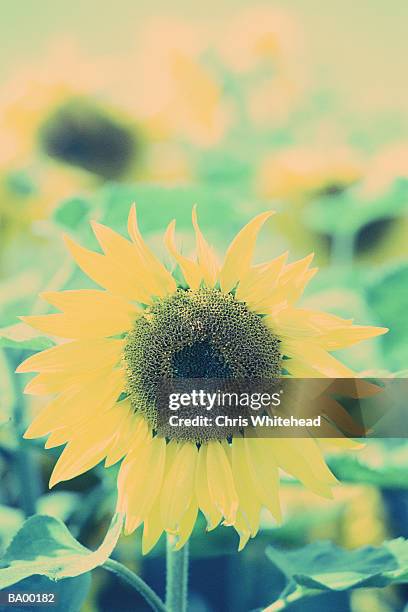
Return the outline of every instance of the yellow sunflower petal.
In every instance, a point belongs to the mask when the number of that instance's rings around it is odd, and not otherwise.
[[[291,305],[298,301],[302,295],[306,286],[319,269],[316,268],[306,269],[311,260],[312,254],[302,260],[293,263],[286,267],[280,276],[276,287],[272,292],[257,304],[257,310],[264,312],[281,312],[281,304]]]
[[[138,422],[129,399],[127,398],[121,401],[126,411],[126,418],[124,418],[121,425],[117,431],[106,454],[105,463],[105,467],[107,468],[121,460],[131,449],[130,433],[134,435]]]
[[[63,427],[59,429],[52,432],[44,444],[44,448],[48,449],[56,447],[63,445],[67,443],[74,433],[73,429],[68,427]]]
[[[281,511],[279,497],[279,485],[278,466],[273,452],[271,446],[271,440],[267,439],[249,438],[244,438],[247,462],[252,481],[258,497],[261,502],[271,513],[274,517],[276,521],[281,522]]]
[[[330,351],[335,350],[349,346],[369,338],[384,334],[388,331],[386,328],[367,326],[360,326],[352,325],[353,321],[340,318],[334,315],[303,309],[288,307],[273,315],[267,318],[267,323],[271,322],[271,327],[279,330],[280,337],[297,339],[306,337],[313,338],[313,341],[323,348]]]
[[[237,493],[235,488],[233,476],[229,461],[223,446],[217,441],[212,441],[207,444],[207,470],[208,486],[211,498],[214,505],[223,515],[228,524],[233,524],[235,520],[239,502]]]
[[[136,457],[140,457],[144,449],[145,449],[150,445],[151,435],[146,420],[142,417],[136,416],[133,433],[132,445],[125,459],[123,460],[119,471],[117,485],[118,491],[117,512],[126,514],[128,505],[128,494],[131,484],[130,476],[132,464]]]
[[[315,439],[309,438],[302,438],[298,439],[291,439],[294,443],[299,442],[295,444],[299,450],[300,455],[302,456],[304,461],[309,467],[314,476],[320,481],[330,485],[334,485],[338,483],[337,479],[331,471],[325,461],[322,452]]]
[[[123,422],[116,434],[108,451],[105,462],[105,467],[109,467],[116,463],[130,452],[139,424],[140,417],[135,415],[129,399],[123,400],[123,404],[127,406],[127,417]]]
[[[288,254],[287,252],[269,262],[260,266],[253,266],[241,280],[238,286],[236,294],[237,299],[243,301],[247,302],[250,307],[257,309],[257,303],[263,301],[268,298],[276,287],[280,274],[285,264]]]
[[[81,290],[77,291],[49,292],[42,294],[49,302],[65,312],[56,314],[20,317],[29,325],[45,333],[63,338],[86,339],[117,335],[132,328],[133,323],[140,311],[133,305],[119,297],[102,291],[94,290]]]
[[[96,369],[89,371],[76,372],[72,370],[71,371],[47,372],[42,372],[33,377],[27,384],[24,390],[24,394],[35,395],[51,395],[63,392],[69,390],[77,389],[82,385],[93,380],[100,375],[101,371],[106,374],[110,373],[112,368]],[[123,372],[120,368],[116,368],[119,370]]]
[[[196,445],[192,443],[179,443],[170,471],[166,474],[166,478],[161,495],[161,513],[163,525],[165,529],[171,532],[177,532],[180,527],[181,521],[191,502],[194,487],[196,463],[198,451]]]
[[[200,229],[198,223],[196,207],[194,205],[192,213],[192,221],[195,232],[196,239],[197,257],[198,262],[202,275],[202,277],[207,285],[211,287],[215,285],[219,272],[219,262],[213,249],[209,246]]]
[[[106,372],[102,371],[101,375],[89,381],[80,383],[77,387],[66,389],[45,407],[41,411],[35,418],[23,436],[30,439],[43,436],[54,430],[64,426],[76,426],[80,423],[98,414],[102,414],[115,403],[124,387],[125,380],[122,371]]]
[[[114,310],[113,316],[123,316],[123,313],[131,313],[133,317],[135,313],[139,312],[142,310],[122,297],[114,295],[106,291],[93,289],[83,289],[79,290],[51,291],[40,293],[41,297],[63,312],[76,314],[83,313],[96,316],[110,309]]]
[[[146,297],[146,292],[138,290],[138,284],[134,285],[134,271],[129,269],[125,260],[121,266],[109,259],[104,255],[91,251],[79,245],[68,236],[64,236],[65,243],[73,258],[86,275],[90,277],[93,281],[111,293],[132,300],[144,303],[150,303],[150,297]]]
[[[232,467],[235,485],[239,498],[239,518],[241,526],[240,534],[244,525],[251,535],[255,535],[259,528],[259,520],[261,504],[256,492],[253,480],[252,479],[246,456],[245,443],[243,438],[235,437],[232,442]]]
[[[265,222],[273,213],[273,211],[269,211],[259,215],[254,218],[239,232],[230,245],[227,251],[225,259],[220,272],[220,282],[222,290],[226,292],[230,292],[240,280],[249,270],[253,256],[257,236],[262,226]]]
[[[76,436],[70,440],[62,453],[55,466],[50,479],[50,489],[60,481],[67,480],[79,475],[97,465],[106,455],[106,451],[116,430],[120,425],[121,421],[124,417],[123,412],[114,407],[105,414],[96,418],[81,429],[76,432]]]
[[[296,283],[301,282],[311,263],[314,257],[314,253],[311,253],[302,259],[296,261],[286,265],[279,279],[279,285],[287,285],[290,283],[298,284]]]
[[[160,496],[157,497],[150,511],[144,519],[142,543],[142,552],[144,556],[149,553],[157,543],[163,531],[160,508]]]
[[[176,261],[180,267],[186,282],[191,289],[195,290],[199,288],[202,278],[202,273],[197,263],[182,255],[178,252],[175,241],[175,221],[172,221],[169,225],[165,233],[164,242],[166,247],[171,255]]]
[[[159,297],[163,297],[168,294],[173,293],[177,288],[176,282],[170,273],[148,247],[144,242],[138,227],[136,211],[136,206],[133,204],[130,210],[128,220],[128,232],[137,250],[138,254],[142,257],[145,262],[150,275],[154,278],[157,283],[157,287],[158,293],[154,294]]]
[[[355,373],[319,346],[311,342],[292,340],[283,340],[281,346],[282,352],[289,357],[295,357],[298,361],[307,365],[312,364],[314,368],[324,376],[335,378],[355,378]]]
[[[108,227],[96,222],[92,222],[91,224],[96,237],[103,250],[107,257],[121,269],[125,264],[127,269],[127,274],[131,280],[132,284],[143,302],[150,301],[150,296],[161,295],[162,291],[160,284],[160,280],[155,277],[154,271],[149,266],[149,260],[146,260],[145,254],[132,243]]]
[[[128,500],[127,505],[127,513],[134,523],[132,529],[141,524],[145,516],[149,513],[162,485],[162,481],[164,472],[166,451],[166,443],[163,438],[153,437],[149,445],[145,444],[141,450],[139,456],[134,459],[129,467],[129,475],[127,483],[128,490],[127,495]]]
[[[207,528],[209,531],[215,528],[220,522],[222,518],[222,514],[214,504],[211,497],[208,485],[207,470],[207,445],[204,444],[200,447],[198,455],[196,474],[195,491],[198,504],[206,519],[207,523]]]
[[[332,330],[325,334],[322,334],[318,339],[319,344],[327,350],[332,351],[348,347],[370,338],[382,335],[390,331],[386,328],[369,326],[360,326],[355,325],[351,326],[346,326]]]
[[[317,266],[308,270],[298,279],[294,282],[290,283],[287,289],[286,298],[289,304],[293,304],[297,302],[301,298],[306,287],[310,281],[315,275],[318,271]]]
[[[323,497],[332,498],[331,484],[326,481],[319,480],[318,475],[322,475],[322,469],[321,464],[309,465],[302,453],[302,449],[303,439],[280,439],[276,438],[271,441],[271,446],[276,460],[284,471],[298,479],[306,488]]]
[[[55,376],[55,373],[41,373],[32,378],[27,384],[24,389],[24,393],[30,395],[49,395],[61,392],[66,386],[69,379],[65,373],[59,373],[59,376]]]
[[[17,373],[26,372],[63,372],[69,370],[74,371],[91,370],[97,368],[113,368],[119,362],[123,349],[124,341],[115,339],[104,339],[96,339],[80,341],[71,341],[51,348],[31,356],[21,363],[16,370]]]
[[[145,523],[143,535],[143,554],[146,554],[155,544],[164,530],[161,511],[161,494],[158,494],[154,501],[150,510],[144,518]],[[129,457],[127,457],[121,466],[121,470],[119,476],[118,488],[119,492],[118,507],[122,512],[126,512],[127,504],[127,491],[128,487],[126,481],[129,475],[129,469],[127,465]],[[165,453],[165,461],[163,477],[163,483],[166,483],[175,458],[178,451],[178,444],[173,440],[166,446]],[[133,458],[140,456],[140,443],[145,444],[142,437],[144,432],[141,436],[139,432],[139,441],[137,445],[136,452],[132,452]],[[139,523],[135,521],[131,524],[134,530]],[[146,425],[145,419],[141,418],[141,421]],[[151,433],[148,433],[150,444]]]
[[[306,363],[295,358],[291,358],[284,361],[284,367],[287,371],[291,377],[298,378],[321,378],[322,376],[321,372],[311,367]]]
[[[198,507],[197,502],[194,495],[187,510],[184,514],[179,527],[176,537],[176,542],[174,546],[174,550],[176,551],[181,549],[189,538],[193,530],[197,517],[198,511]]]
[[[234,526],[235,530],[236,530],[240,537],[238,550],[239,552],[243,550],[251,536],[250,528],[249,530],[246,519],[243,513],[239,509],[237,516]]]

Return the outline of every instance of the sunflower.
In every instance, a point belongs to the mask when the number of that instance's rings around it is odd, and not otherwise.
[[[356,244],[360,261],[365,261],[383,263],[390,260],[399,260],[408,255],[408,247],[406,239],[408,228],[406,189],[400,194],[394,192],[398,181],[405,181],[408,186],[408,142],[402,141],[382,148],[380,152],[375,154],[368,165],[367,172],[361,187],[360,199],[369,201],[374,210],[379,200],[383,200],[385,204],[382,214],[373,215],[373,219],[365,225],[361,227],[357,235]],[[401,207],[401,198],[406,205]]]
[[[128,54],[129,78],[124,89],[119,87],[115,95],[120,105],[136,115],[142,122],[153,141],[170,142],[175,139],[183,139],[196,146],[204,149],[220,142],[228,129],[230,111],[223,97],[223,87],[220,78],[207,62],[205,56],[208,52],[210,37],[207,26],[181,18],[154,17],[145,24],[134,51]]]
[[[348,148],[342,147],[336,147],[331,149],[298,147],[293,146],[266,156],[260,166],[258,178],[258,190],[261,195],[268,198],[279,198],[290,201],[307,200],[317,195],[338,193],[362,179],[364,171],[363,162],[355,152]]]
[[[261,130],[266,127],[282,129],[303,98],[307,81],[307,72],[302,49],[303,34],[295,16],[284,10],[269,6],[256,4],[244,8],[232,16],[220,30],[216,47],[222,61],[226,67],[238,81],[249,118]]]
[[[288,61],[296,54],[301,46],[302,32],[294,15],[284,10],[264,5],[254,5],[238,11],[233,17],[228,19],[225,27],[221,31],[220,41],[217,45],[221,56],[226,65],[236,73],[246,73],[267,68],[273,68],[278,71],[287,68]]]
[[[327,237],[312,231],[299,222],[309,203],[318,197],[334,198],[363,179],[365,168],[364,162],[355,151],[347,147],[333,147],[329,150],[321,147],[309,148],[301,146],[292,146],[277,152],[266,155],[260,163],[256,180],[256,190],[261,198],[282,200],[282,212],[278,221],[279,230],[286,239],[293,250],[306,250],[318,244],[319,263],[326,263],[329,247]]]
[[[25,438],[48,436],[46,448],[66,445],[53,471],[50,486],[79,475],[104,460],[106,468],[122,460],[118,476],[118,511],[126,515],[125,532],[130,533],[143,523],[143,550],[145,554],[155,545],[163,531],[173,535],[178,548],[182,547],[192,532],[199,510],[204,514],[209,531],[221,523],[235,527],[240,536],[240,548],[258,532],[261,508],[266,507],[278,522],[281,518],[279,498],[279,468],[296,478],[315,493],[329,498],[336,480],[324,462],[320,447],[324,442],[313,439],[254,439],[239,434],[223,439],[185,432],[175,437],[159,428],[160,405],[157,398],[159,380],[168,377],[275,377],[284,369],[291,377],[354,377],[354,373],[329,352],[383,333],[385,329],[358,325],[332,315],[301,309],[295,305],[316,269],[310,267],[312,256],[287,264],[286,254],[261,265],[251,264],[257,234],[272,212],[261,213],[248,223],[231,242],[222,266],[200,230],[194,208],[192,218],[196,239],[196,259],[185,257],[176,246],[174,220],[165,233],[164,243],[177,263],[179,283],[145,244],[137,225],[136,208],[131,207],[128,222],[130,241],[103,225],[93,222],[93,230],[104,253],[89,251],[66,236],[65,241],[76,262],[103,290],[73,290],[43,293],[43,297],[61,313],[23,317],[24,321],[40,331],[66,340],[62,344],[27,358],[17,371],[38,373],[26,386],[26,393],[54,396],[28,428]]]
[[[71,41],[63,40],[51,45],[42,61],[33,63],[15,71],[2,90],[0,97],[0,127],[4,136],[0,152],[0,159],[3,163],[26,164],[36,155],[68,167],[79,168],[90,173],[90,177],[96,177],[109,180],[122,178],[139,169],[144,149],[145,136],[140,127],[132,119],[113,104],[106,83],[106,74],[115,75],[117,71],[113,62],[107,65],[85,55]]]

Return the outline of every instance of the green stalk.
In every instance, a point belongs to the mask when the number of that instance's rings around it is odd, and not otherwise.
[[[16,367],[20,362],[22,358],[21,352],[10,349],[7,355],[8,359],[10,380],[12,384],[13,394],[13,407],[12,414],[14,429],[16,437],[17,447],[14,460],[20,488],[20,501],[21,507],[26,517],[33,516],[36,512],[36,507],[37,501],[41,494],[42,490],[41,479],[37,459],[32,451],[28,442],[23,439],[23,434],[26,428],[26,403],[21,382],[22,380],[21,376],[14,373]]]
[[[113,573],[129,584],[134,589],[138,592],[155,612],[168,612],[163,602],[158,596],[139,576],[117,561],[109,558],[103,565],[104,568]]]
[[[332,266],[337,266],[345,268],[351,268],[353,263],[354,256],[355,234],[351,231],[348,233],[336,233],[332,235],[331,262]]]
[[[188,580],[188,568],[189,558],[188,541],[180,551],[175,551],[173,538],[167,535],[166,560],[166,605],[168,612],[187,612]]]

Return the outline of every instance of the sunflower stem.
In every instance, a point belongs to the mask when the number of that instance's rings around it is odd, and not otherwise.
[[[164,603],[154,591],[136,574],[119,562],[109,558],[103,565],[102,567],[113,573],[129,584],[134,589],[138,592],[155,612],[167,612],[167,609]]]
[[[331,262],[332,266],[340,266],[346,268],[351,268],[354,259],[355,237],[354,233],[350,231],[349,233],[337,233],[333,234],[332,239]]]
[[[166,605],[168,612],[186,612],[187,608],[188,582],[189,553],[188,546],[188,542],[184,545],[182,549],[178,551],[174,550],[174,537],[167,535],[166,560]]]

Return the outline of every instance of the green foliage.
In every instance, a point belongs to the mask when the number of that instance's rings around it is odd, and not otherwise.
[[[3,505],[0,505],[0,514],[1,518],[0,525],[0,553],[5,551],[3,549],[9,544],[10,534],[14,534],[20,527],[24,521],[24,516],[22,510]]]
[[[288,603],[329,591],[339,591],[367,587],[383,588],[393,584],[399,584],[408,582],[408,541],[402,538],[388,541],[377,547],[369,546],[353,550],[345,550],[328,541],[318,541],[296,550],[286,551],[271,547],[267,548],[266,553],[271,562],[283,573],[289,583],[286,595],[266,609],[271,611],[284,609]],[[288,594],[289,588],[292,592]]]
[[[21,581],[8,590],[14,593],[43,593],[55,595],[56,608],[50,604],[51,609],[64,610],[64,612],[78,612],[82,609],[82,605],[87,597],[91,583],[91,575],[88,573],[76,577],[63,579],[56,582],[49,579],[44,576],[32,576]],[[37,612],[39,608],[38,604],[32,606],[25,604],[21,605],[12,605],[13,612]]]
[[[74,197],[67,200],[63,200],[54,212],[53,217],[57,224],[66,229],[75,230],[80,224],[84,222],[89,211],[90,207],[89,201],[84,198]]]
[[[12,348],[22,350],[27,350],[38,351],[50,348],[55,344],[51,339],[40,334],[24,323],[20,323],[6,327],[0,328],[0,348]]]
[[[250,187],[250,182],[253,172],[253,167],[251,164],[251,159],[249,155],[243,155],[227,148],[202,153],[199,163],[198,172],[201,180],[212,185],[222,189],[227,186],[237,192],[246,193]]]
[[[396,583],[408,582],[408,541],[401,538],[384,542],[381,546],[375,547],[369,546],[354,550],[345,550],[328,541],[319,541],[308,545],[301,549],[290,551],[282,551],[276,548],[268,547],[266,552],[268,557],[284,574],[288,579],[293,581],[298,585],[313,589],[326,590],[343,590],[352,588],[371,587],[383,587]]]
[[[340,481],[361,484],[368,484],[382,488],[408,489],[408,483],[406,463],[408,456],[408,448],[405,444],[399,454],[392,461],[392,451],[388,450],[389,456],[386,461],[381,461],[374,466],[366,462],[360,457],[352,455],[342,455],[331,457],[329,463],[331,469]]]
[[[408,354],[408,320],[406,313],[408,302],[408,266],[405,262],[399,266],[385,269],[382,274],[376,276],[367,289],[367,299],[372,309],[376,314],[381,323],[389,327],[390,331],[381,340],[387,365],[392,370],[398,370],[406,367]]]
[[[246,213],[242,211],[244,197],[226,190],[208,186],[190,185],[174,187],[165,187],[153,184],[142,183],[135,185],[108,184],[96,194],[93,204],[101,213],[98,219],[109,226],[122,231],[125,229],[127,218],[131,204],[136,202],[141,230],[147,236],[153,232],[163,231],[171,220],[175,218],[180,229],[187,229],[191,233],[191,214],[193,205],[198,204],[198,215],[201,226],[217,237],[232,236],[241,226]]]
[[[406,213],[408,205],[408,179],[397,179],[389,190],[381,197],[369,199],[357,188],[347,190],[335,196],[325,196],[318,199],[305,210],[304,217],[306,223],[313,230],[327,235],[344,234],[355,234],[361,228],[369,223],[377,220],[394,218]]]
[[[0,569],[0,589],[4,589],[30,576],[37,575],[45,576],[53,580],[57,580],[75,577],[88,572],[104,563],[108,558],[117,543],[122,527],[122,520],[119,515],[115,515],[105,540],[97,550],[93,552],[83,546],[72,536],[63,522],[52,517],[41,515],[35,515],[26,521],[11,542],[4,556],[1,560],[2,569]]]

